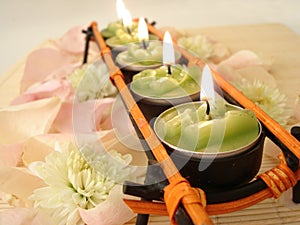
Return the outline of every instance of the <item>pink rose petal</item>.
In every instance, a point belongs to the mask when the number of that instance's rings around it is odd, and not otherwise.
[[[110,121],[110,112],[114,98],[104,98],[106,99],[93,100],[85,102],[77,103],[73,103],[67,102],[63,103],[60,111],[54,123],[52,128],[58,132],[75,133],[84,133],[95,132],[98,128],[105,129],[111,129],[112,127]]]
[[[241,79],[240,73],[239,75],[231,66],[230,66],[226,64],[221,64],[217,66],[216,69],[217,72],[228,81],[233,81]]]
[[[68,31],[62,36],[58,42],[58,45],[61,49],[70,53],[77,54],[82,54],[84,50],[85,46],[85,39],[86,35],[81,31],[87,28],[87,26],[76,26]]]
[[[58,79],[64,79],[70,75],[74,70],[82,65],[81,60],[80,62],[76,61],[71,64],[67,64],[57,70],[56,70],[52,73],[51,73],[47,76],[45,80]]]
[[[3,225],[51,225],[55,225],[50,217],[45,215],[41,213],[36,213],[38,212],[34,209],[30,208],[16,208],[12,209],[8,209],[0,212],[0,224]]]
[[[70,83],[66,80],[49,80],[45,82],[38,86],[33,87],[29,89],[22,94],[20,96],[13,100],[11,104],[14,105],[28,102],[37,100],[56,96],[62,100],[63,101],[69,101],[73,98],[74,92],[74,90]]]
[[[144,170],[147,166],[147,158],[143,148],[140,141],[136,135],[135,133],[128,133],[125,135],[120,134],[116,129],[111,129],[113,130],[110,130],[105,134],[101,137],[101,142],[105,148],[105,149],[110,150],[115,150],[121,154],[123,155],[128,154],[132,155],[132,160],[130,164],[130,165],[139,167],[139,172],[141,172],[142,176],[143,176],[145,172]]]
[[[95,113],[95,117],[96,129],[99,130],[107,130],[112,129],[111,113],[112,107],[113,102],[114,104],[114,99],[112,98],[104,98],[104,99],[96,101]]]
[[[21,162],[21,158],[23,151],[23,143],[21,142],[17,143],[16,143],[8,145],[4,145],[0,144],[0,166],[17,166],[18,163]]]
[[[23,153],[23,157],[22,155],[23,162],[26,166],[33,162],[38,161],[44,161],[45,157],[51,152],[54,150],[55,144],[57,142],[66,142],[70,141],[72,142],[74,141],[73,136],[72,134],[62,133],[56,133],[54,134],[49,134],[41,135],[30,138],[24,142],[23,147],[24,148]]]
[[[11,194],[15,195],[23,201],[26,202],[28,198],[33,192],[35,189],[40,188],[45,186],[45,184],[41,179],[36,176],[32,175],[26,168],[22,168],[12,167],[1,166],[0,169],[0,191]]]
[[[58,113],[57,117],[56,117],[51,129],[52,130],[56,132],[67,133],[71,133],[73,132],[72,121],[72,115],[73,103],[71,102],[63,102],[61,107]]]
[[[48,48],[45,48],[34,51],[28,57],[25,65],[24,74],[21,81],[21,92],[23,92],[27,89],[32,85],[38,82],[44,81],[49,75],[54,74],[58,74],[57,76],[62,74],[66,75],[72,71],[72,66],[70,57],[66,54],[54,49]]]
[[[23,104],[5,107],[0,110],[0,143],[5,144],[10,144],[27,139],[27,138],[38,135],[48,133],[50,130],[51,126],[59,111],[61,107],[61,101],[57,97],[53,97]]]
[[[242,50],[235,53],[225,60],[220,63],[219,65],[227,65],[233,68],[233,69],[237,69],[242,68],[248,66],[252,66],[256,65],[257,66],[261,66],[265,68],[265,69],[269,69],[270,65],[270,62],[263,61],[257,54],[249,50]]]
[[[116,185],[111,191],[108,197],[104,202],[99,204],[99,205],[92,209],[87,210],[79,208],[79,213],[83,221],[88,225],[121,225],[132,219],[135,215],[127,205],[121,200],[125,197],[122,191],[122,185]]]

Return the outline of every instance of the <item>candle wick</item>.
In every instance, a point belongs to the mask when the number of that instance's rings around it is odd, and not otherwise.
[[[167,74],[170,75],[172,74],[171,69],[171,65],[169,64],[165,65],[167,66]]]
[[[147,49],[147,44],[145,40],[143,38],[142,42],[143,48],[146,49]]]
[[[206,109],[206,115],[209,115],[210,113],[210,105],[208,99],[204,99],[204,100],[206,103],[207,108]]]
[[[126,27],[127,33],[131,35],[131,30],[128,26]]]

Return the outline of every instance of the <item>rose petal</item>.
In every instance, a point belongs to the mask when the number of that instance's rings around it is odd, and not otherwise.
[[[243,79],[245,79],[251,83],[252,83],[256,80],[259,80],[271,88],[275,88],[277,87],[277,83],[275,78],[267,71],[263,68],[264,67],[253,65],[255,66],[244,66],[246,67],[236,69],[226,64],[220,64],[215,68],[217,72],[221,75],[228,81],[234,82],[236,83],[242,80]]]
[[[110,112],[114,99],[112,98],[103,98],[105,99],[94,100],[78,103],[71,103],[69,102],[63,103],[62,107],[53,125],[53,129],[59,132],[73,133],[84,133],[95,132],[98,128],[105,129],[111,129],[110,118]]]
[[[240,74],[240,77],[246,79],[250,82],[252,83],[256,80],[260,80],[263,83],[271,88],[275,88],[277,87],[277,83],[275,78],[261,66],[247,66],[236,70],[236,72]]]
[[[221,65],[225,64],[233,68],[233,69],[237,69],[242,68],[248,66],[252,66],[256,65],[257,66],[261,66],[268,70],[271,64],[270,62],[263,61],[257,54],[249,50],[242,50],[235,53],[225,60],[220,63],[219,65]]]
[[[8,145],[0,145],[0,166],[17,166],[18,163],[21,162],[21,158],[23,151],[23,144],[21,141],[20,143],[16,143]]]
[[[85,48],[85,41],[86,35],[81,31],[87,28],[87,26],[76,26],[68,31],[62,36],[58,42],[58,45],[61,49],[70,53],[77,54],[82,54]]]
[[[230,52],[228,48],[223,44],[218,42],[214,42],[216,43],[213,43],[213,51],[212,56],[208,59],[211,61],[216,64],[217,64],[224,60],[230,56]]]
[[[22,155],[23,162],[26,166],[33,162],[38,161],[44,161],[45,157],[51,152],[54,150],[55,144],[57,142],[63,142],[74,141],[73,138],[74,138],[72,134],[60,133],[56,133],[58,134],[51,134],[41,135],[30,138],[24,142],[24,146],[23,157]]]
[[[1,126],[0,131],[0,143],[5,144],[9,144],[24,140],[30,137],[38,135],[47,133],[50,129],[52,124],[58,113],[61,106],[61,101],[56,97],[45,99],[18,105],[10,106],[0,109],[0,122]]]
[[[72,87],[68,81],[64,80],[50,80],[45,82],[38,86],[33,87],[24,92],[24,93],[15,99],[13,100],[11,104],[14,105],[28,102],[37,100],[56,96],[62,100],[63,101],[69,101],[71,100],[73,95],[74,95],[74,91]]]
[[[13,225],[54,225],[54,224],[51,218],[41,213],[36,213],[38,212],[34,209],[24,208],[16,208],[12,209],[8,209],[0,212],[0,224],[3,225],[8,225],[6,224]]]
[[[60,77],[63,73],[65,76],[72,71],[74,66],[71,63],[71,59],[65,54],[57,50],[49,48],[45,48],[34,51],[28,57],[26,62],[23,76],[21,82],[21,92],[23,92],[32,85],[38,82],[44,81],[49,75],[54,74],[58,74]]]
[[[99,130],[107,130],[112,129],[111,115],[112,105],[114,103],[114,99],[112,98],[104,98],[104,99],[96,101],[95,117],[96,129]]]
[[[99,204],[99,205],[92,209],[87,210],[79,208],[79,212],[82,219],[87,225],[121,225],[132,219],[135,215],[127,205],[121,200],[126,196],[122,192],[122,185],[116,185],[111,191],[108,197],[104,202]]]
[[[137,136],[132,133],[125,136],[120,136],[116,130],[114,129],[115,130],[111,130],[102,137],[101,138],[101,143],[103,143],[103,146],[108,150],[115,150],[121,154],[123,155],[126,154],[131,154],[132,156],[132,160],[130,164],[130,165],[135,166],[139,166],[142,172],[143,168],[147,166],[147,158],[144,151],[140,141]]]
[[[237,70],[235,70],[230,66],[226,64],[222,64],[218,65],[215,69],[220,75],[226,79],[226,80],[231,82],[232,81],[240,80],[241,78],[240,74],[235,71]]]
[[[21,168],[1,166],[0,169],[0,190],[6,193],[12,194],[16,196],[25,202],[27,201],[27,199],[33,192],[36,188],[44,187],[45,183],[39,178],[29,173],[28,169],[22,168]]]

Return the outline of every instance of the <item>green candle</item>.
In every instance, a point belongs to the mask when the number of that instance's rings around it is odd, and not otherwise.
[[[180,105],[164,112],[155,123],[155,129],[159,137],[171,145],[187,150],[201,152],[207,151],[208,148],[216,150],[218,152],[226,152],[244,147],[252,143],[259,136],[259,127],[257,119],[252,111],[232,106],[228,104],[225,105],[226,114],[222,117],[213,114],[208,118],[206,114],[206,106],[205,102],[197,102],[195,103],[189,103]]]
[[[167,66],[162,66],[156,69],[148,69],[141,72],[133,76],[133,80],[131,84],[131,89],[136,93],[142,96],[153,98],[174,98],[186,96],[196,93],[200,91],[200,87],[199,83],[201,75],[201,71],[199,71],[198,67],[188,67],[181,65],[176,64],[176,65],[171,66],[171,74],[168,74],[168,70]]]
[[[129,44],[127,50],[122,52],[118,54],[116,58],[116,62],[123,68],[127,68],[128,70],[137,71],[141,71],[147,69],[154,69],[159,67],[162,66],[163,58],[163,49],[162,42],[157,40],[154,40],[146,42],[147,45],[145,49],[143,45],[141,42],[134,44]],[[175,53],[176,61],[179,61],[181,56],[180,52],[176,51],[178,52]]]
[[[112,22],[107,25],[107,27],[101,30],[101,33],[104,38],[109,38],[115,36],[117,31],[119,30],[123,30],[124,28],[121,20],[117,20],[119,21]]]
[[[162,65],[162,45],[160,41],[149,41],[148,44],[146,48],[141,47],[141,44],[130,44],[127,51],[122,52],[118,55],[116,59],[118,63],[122,66],[126,66],[128,64],[132,64],[144,66],[143,65],[149,66],[147,65]]]

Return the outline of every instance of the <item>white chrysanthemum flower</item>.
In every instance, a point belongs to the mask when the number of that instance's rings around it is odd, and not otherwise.
[[[198,35],[196,36],[183,37],[178,40],[178,42],[179,46],[188,50],[193,53],[197,56],[204,60],[207,59],[212,56],[213,52],[214,52],[212,43],[211,42],[208,38],[202,35]]]
[[[108,70],[106,64],[101,61],[97,61],[92,64],[86,65],[74,71],[68,78],[71,84],[76,90],[76,98],[79,102],[106,97],[113,96],[117,93],[117,90],[110,80]]]
[[[114,151],[96,156],[93,160],[97,163],[97,167],[91,167],[79,150],[75,145],[68,143],[58,147],[57,151],[53,151],[46,157],[45,162],[40,162],[34,165],[34,170],[44,181],[48,186],[35,190],[30,199],[34,201],[36,207],[48,213],[56,221],[58,225],[79,225],[84,224],[79,215],[77,208],[89,209],[93,208],[106,199],[114,186],[128,178],[132,172],[128,165],[131,160],[131,155],[122,155]],[[84,155],[94,151],[85,146]]]
[[[270,116],[280,124],[283,126],[286,126],[291,113],[291,111],[286,103],[287,97],[283,94],[276,88],[271,88],[269,87],[259,80],[255,80],[252,82],[247,81],[246,79],[242,79],[241,82],[235,83],[234,84],[243,94],[255,103]]]

